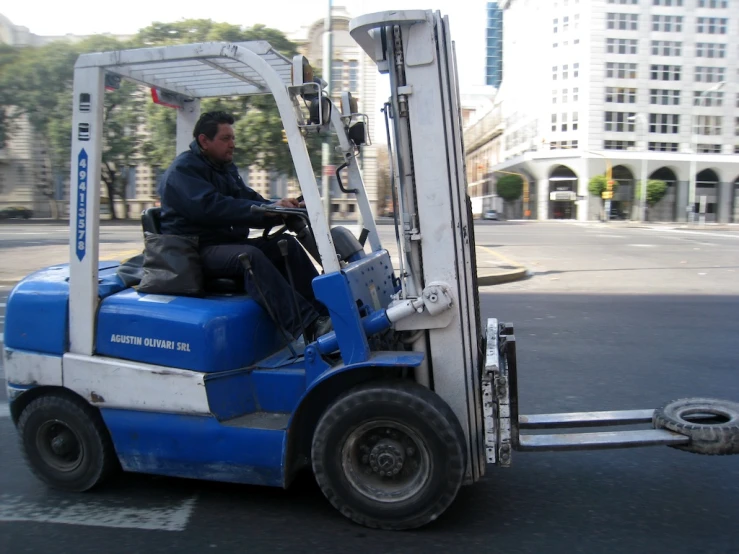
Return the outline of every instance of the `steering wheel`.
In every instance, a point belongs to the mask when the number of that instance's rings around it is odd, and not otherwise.
[[[299,211],[307,214],[307,210],[303,208],[289,208],[285,214],[273,218],[283,222],[279,225],[272,225],[265,227],[262,234],[262,238],[268,240],[273,240],[279,237],[289,230],[295,230],[296,225],[295,224],[300,221],[300,216],[296,216],[295,213]],[[279,213],[281,208],[273,208],[269,211],[273,213]]]

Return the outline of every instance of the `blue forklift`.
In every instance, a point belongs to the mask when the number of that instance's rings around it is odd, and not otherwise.
[[[80,55],[75,67],[71,182],[70,262],[32,273],[16,286],[8,298],[3,352],[11,412],[28,466],[38,478],[54,488],[79,492],[96,487],[118,470],[196,479],[287,487],[301,468],[310,468],[327,499],[347,518],[367,527],[397,530],[420,527],[438,518],[454,500],[461,486],[479,482],[489,465],[510,466],[513,451],[544,451],[664,445],[706,454],[736,454],[739,450],[739,406],[706,398],[674,401],[656,410],[518,415],[516,341],[512,325],[481,318],[476,272],[473,219],[466,184],[457,74],[448,20],[433,11],[395,11],[365,15],[350,22],[351,35],[390,82],[391,95],[384,110],[390,156],[398,257],[396,268],[379,238],[358,162],[358,152],[367,139],[366,117],[348,92],[335,106],[304,56],[287,59],[265,42],[189,44]],[[287,342],[269,313],[231,283],[213,283],[205,297],[142,293],[121,278],[121,264],[99,260],[100,171],[106,74],[151,88],[177,110],[177,151],[186,150],[203,98],[271,94],[278,106],[306,209],[264,207],[293,222],[275,234],[293,231],[323,270],[312,282],[316,297],[328,309],[334,330],[312,342]],[[306,133],[335,132],[363,226],[358,238],[347,228],[330,226],[304,140]],[[158,232],[157,210],[148,210],[142,219],[146,232]],[[578,433],[525,434],[526,429],[588,428]],[[641,425],[641,429],[602,433],[599,426]]]

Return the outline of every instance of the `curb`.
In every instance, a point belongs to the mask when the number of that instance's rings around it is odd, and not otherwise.
[[[512,271],[490,275],[478,275],[478,287],[489,286],[513,282],[525,279],[530,275],[528,269],[522,267],[513,271]]]

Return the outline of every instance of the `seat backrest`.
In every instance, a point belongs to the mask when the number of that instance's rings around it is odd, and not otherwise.
[[[141,216],[143,231],[156,234],[161,234],[161,208],[157,207],[151,207],[143,211]]]

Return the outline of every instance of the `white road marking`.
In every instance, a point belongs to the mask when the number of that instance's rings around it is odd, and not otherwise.
[[[0,418],[3,418],[10,417],[9,404],[4,402],[0,402]]]
[[[57,506],[26,501],[18,496],[6,494],[0,496],[0,522],[21,522],[50,523],[99,527],[182,532],[186,527],[196,504],[196,497],[189,498],[178,505],[146,508],[131,508],[105,505],[98,502],[67,502]]]
[[[666,233],[673,233],[679,235],[683,234],[686,235],[697,235],[706,238],[720,237],[727,238],[739,239],[739,233],[733,234],[727,234],[710,231],[694,231],[678,229],[668,228],[664,229],[658,228],[650,228],[646,230],[656,231]]]

